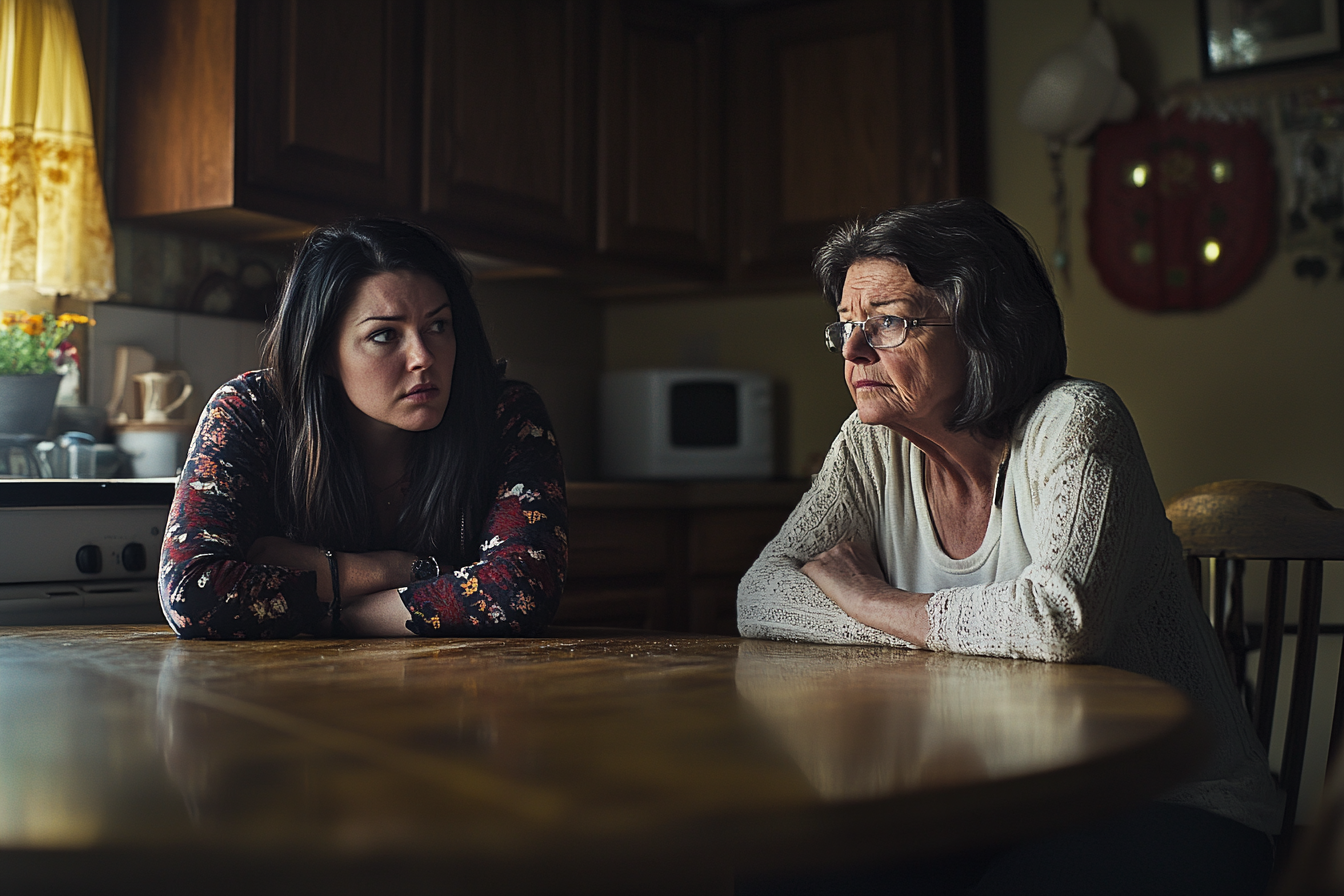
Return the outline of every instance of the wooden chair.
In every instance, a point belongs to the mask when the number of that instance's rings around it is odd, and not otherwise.
[[[1293,848],[1279,881],[1272,891],[1275,896],[1329,896],[1344,893],[1344,764],[1337,750],[1331,762],[1331,771],[1326,780],[1321,804]]]
[[[1233,480],[1201,485],[1176,497],[1167,505],[1167,514],[1184,548],[1196,592],[1203,599],[1202,568],[1206,559],[1214,564],[1211,616],[1234,677],[1246,697],[1254,728],[1268,751],[1285,633],[1297,634],[1286,733],[1278,782],[1288,795],[1282,832],[1291,833],[1296,816],[1320,633],[1344,634],[1344,625],[1320,625],[1323,560],[1344,560],[1344,509],[1334,508],[1316,494],[1287,485],[1245,480]],[[1243,606],[1243,575],[1247,560],[1269,560],[1264,625],[1248,626]],[[1300,604],[1296,626],[1285,622],[1289,561],[1302,561]],[[1335,698],[1330,741],[1330,757],[1338,756],[1344,719],[1344,666],[1341,662]],[[1257,647],[1261,652],[1254,686],[1246,683],[1246,654]]]

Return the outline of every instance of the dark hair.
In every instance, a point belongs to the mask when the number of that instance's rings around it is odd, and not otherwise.
[[[298,248],[263,345],[262,360],[281,407],[273,475],[277,509],[296,540],[333,550],[360,551],[389,547],[437,557],[446,567],[456,568],[476,560],[478,537],[493,494],[494,412],[501,383],[469,285],[469,273],[450,248],[429,231],[401,220],[368,218],[315,229]],[[343,315],[361,284],[373,275],[402,270],[430,277],[443,287],[450,304],[456,348],[450,397],[443,420],[434,429],[414,434],[407,464],[409,483],[406,502],[390,541],[379,544],[373,531],[374,507],[343,407],[344,391],[338,380],[325,373]]]
[[[865,222],[856,221],[839,225],[815,253],[813,270],[830,302],[838,308],[848,268],[861,259],[884,259],[904,264],[911,276],[951,318],[957,338],[967,353],[967,383],[964,397],[947,424],[952,431],[973,430],[994,439],[1006,436],[1026,404],[1049,384],[1065,376],[1067,356],[1062,317],[1051,283],[1033,241],[1018,225],[988,203],[977,199],[951,199],[884,212]]]

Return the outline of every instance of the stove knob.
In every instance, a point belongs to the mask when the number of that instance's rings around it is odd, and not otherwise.
[[[76,555],[76,565],[81,572],[88,574],[95,574],[100,572],[102,568],[102,561],[101,550],[97,545],[87,544],[78,549]]]
[[[129,572],[136,572],[143,571],[146,567],[146,553],[143,544],[132,542],[124,546],[121,553],[122,567]]]

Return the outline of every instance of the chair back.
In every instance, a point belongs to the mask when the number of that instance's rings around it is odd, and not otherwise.
[[[1334,508],[1317,495],[1288,485],[1246,480],[1232,480],[1201,485],[1176,497],[1167,505],[1167,514],[1183,546],[1196,592],[1203,599],[1203,565],[1213,562],[1213,584],[1209,611],[1232,673],[1245,698],[1258,737],[1268,752],[1273,723],[1285,632],[1297,634],[1291,688],[1279,782],[1287,797],[1282,833],[1292,832],[1299,796],[1321,626],[1323,560],[1344,560],[1344,509]],[[1246,623],[1243,594],[1243,577],[1247,559],[1268,561],[1265,620],[1258,628]],[[1285,623],[1289,561],[1302,561],[1301,587],[1298,618],[1295,625]],[[1344,665],[1340,664],[1332,721],[1329,756],[1338,755],[1344,711]],[[1257,647],[1261,652],[1255,684],[1246,682],[1246,654]],[[1344,634],[1344,625],[1324,626],[1328,634]]]
[[[1325,782],[1322,800],[1313,818],[1293,847],[1277,885],[1270,891],[1276,896],[1323,896],[1344,893],[1344,763],[1336,750],[1331,763],[1331,770]]]

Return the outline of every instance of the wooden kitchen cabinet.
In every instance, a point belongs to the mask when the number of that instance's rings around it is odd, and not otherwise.
[[[425,5],[424,50],[424,117],[421,212],[458,230],[503,234],[517,249],[533,243],[578,247],[592,245],[593,194],[592,173],[595,14],[592,4],[583,0],[429,0]]]
[[[717,15],[704,9],[671,2],[606,2],[602,10],[597,249],[602,254],[714,270],[722,257],[723,218],[721,24]]]
[[[834,0],[751,13],[738,20],[731,38],[735,53],[730,75],[728,200],[730,217],[729,273],[738,278],[796,276],[806,271],[812,252],[837,222],[871,215],[892,207],[961,195],[983,195],[983,13],[981,4],[964,0]]]
[[[462,248],[574,272],[611,295],[664,282],[806,284],[811,253],[836,222],[906,204],[984,192],[983,4],[978,0],[826,0],[738,7],[665,0],[124,0],[118,4],[115,212],[118,217],[251,238],[292,237],[310,226],[355,213],[385,212],[423,221]]]
[[[775,536],[807,487],[806,481],[763,482],[611,483],[568,483],[570,571],[555,622],[559,624],[612,626],[724,634],[736,634],[736,586],[767,542]]]
[[[241,54],[247,115],[242,140],[246,154],[245,179],[246,185],[300,195],[369,211],[402,211],[413,205],[413,171],[418,79],[414,54],[405,51],[414,42],[415,7],[400,0],[254,0],[240,4],[240,23],[247,42]]]
[[[413,206],[416,74],[414,54],[405,52],[414,40],[415,6],[400,0],[128,0],[118,5],[117,140],[114,207],[117,216],[209,230],[223,235],[292,236],[309,224],[356,212],[399,212]]]

